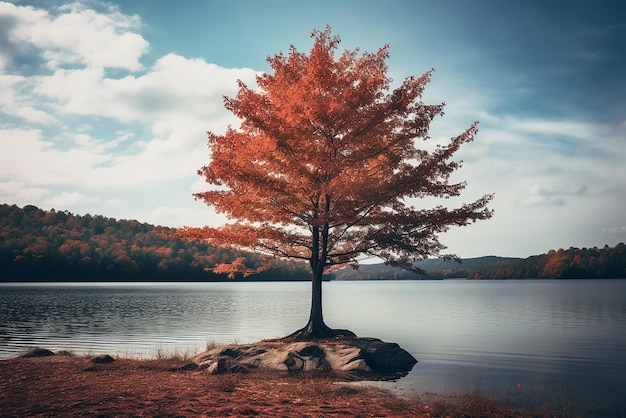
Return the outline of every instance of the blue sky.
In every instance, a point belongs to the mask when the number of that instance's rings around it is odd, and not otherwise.
[[[399,84],[405,77],[436,69],[423,101],[446,104],[446,114],[431,126],[432,143],[444,142],[478,120],[480,133],[459,155],[465,164],[453,179],[469,182],[462,199],[443,202],[452,205],[470,201],[486,193],[494,193],[495,218],[468,227],[452,229],[440,239],[461,257],[492,255],[525,257],[559,248],[613,245],[626,240],[626,4],[622,1],[436,1],[241,1],[69,1],[0,1],[0,202],[130,219],[170,226],[219,224],[225,220],[190,195],[205,188],[195,171],[209,161],[205,131],[221,132],[236,121],[222,106],[222,95],[235,95],[237,78],[253,86],[255,74],[270,70],[265,58],[294,46],[307,52],[311,45],[310,31],[328,26],[343,40],[340,48],[373,51],[390,44],[389,75]]]

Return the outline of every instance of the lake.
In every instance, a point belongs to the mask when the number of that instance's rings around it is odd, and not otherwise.
[[[520,408],[539,408],[546,403],[571,407],[589,415],[623,416],[626,412],[626,280],[548,280],[544,281],[460,281],[324,282],[324,318],[329,326],[351,330],[360,336],[370,336],[398,343],[420,361],[407,376],[395,382],[375,383],[409,396],[416,394],[428,398],[478,391]],[[244,343],[286,335],[306,324],[310,301],[310,282],[289,283],[137,283],[0,285],[0,358],[11,357],[35,346],[95,354],[104,353],[135,357],[149,357],[161,352],[195,353],[203,350],[208,343]]]

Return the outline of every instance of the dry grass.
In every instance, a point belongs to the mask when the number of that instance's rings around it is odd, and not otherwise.
[[[430,411],[430,416],[435,417],[464,418],[467,417],[523,417],[527,415],[521,413],[503,406],[488,396],[478,396],[474,394],[462,395],[458,400],[448,400],[444,398],[440,398],[430,403],[425,407]]]
[[[228,416],[253,415],[266,417],[275,416],[290,416],[412,417],[470,418],[475,417],[570,417],[577,416],[567,404],[540,408],[536,411],[513,411],[475,389],[453,397],[430,394],[420,399],[399,397],[379,388],[337,382],[337,377],[327,373],[286,373],[258,370],[246,373],[211,375],[202,370],[181,370],[191,357],[183,353],[168,353],[161,351],[152,359],[136,359],[118,358],[112,364],[92,364],[90,359],[69,353],[41,358],[20,358],[0,361],[0,416],[66,416],[70,415],[103,416]]]
[[[233,373],[224,373],[226,374],[217,375],[214,380],[214,385],[219,391],[228,393],[233,392],[241,385],[241,374]]]
[[[294,375],[264,371],[236,374],[210,375],[202,370],[173,370],[172,366],[181,366],[179,358],[164,357],[145,360],[118,358],[112,364],[94,364],[87,357],[57,355],[52,357],[11,359],[0,361],[0,416],[180,416],[184,417],[253,415],[266,417],[279,416],[335,416],[339,415],[359,417],[385,416],[390,417],[423,416],[420,405],[407,403],[405,410],[390,400],[393,396],[380,390],[354,387],[338,384],[329,377],[318,377],[301,374]]]

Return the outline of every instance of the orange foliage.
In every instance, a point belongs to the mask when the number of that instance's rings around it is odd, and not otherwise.
[[[252,269],[246,266],[246,257],[238,257],[231,263],[222,263],[218,264],[212,269],[213,273],[220,274],[226,273],[230,279],[235,278],[236,274],[241,273],[246,277],[252,274],[259,272],[258,269]]]
[[[230,127],[223,135],[208,133],[212,162],[198,171],[214,188],[194,195],[234,221],[220,228],[186,228],[179,233],[187,238],[206,239],[215,244],[228,244],[275,256],[307,260],[316,274],[331,266],[356,263],[361,255],[380,257],[390,264],[414,270],[413,260],[437,254],[445,248],[435,235],[454,225],[463,225],[493,216],[487,205],[492,196],[486,195],[472,203],[453,209],[438,206],[430,209],[418,209],[411,205],[413,198],[458,196],[466,183],[449,183],[449,175],[461,165],[451,159],[460,146],[472,140],[477,131],[476,123],[444,145],[431,152],[416,147],[416,140],[428,140],[429,126],[434,117],[443,114],[443,104],[428,105],[421,102],[421,97],[432,71],[417,77],[409,77],[392,91],[385,61],[390,54],[387,45],[374,53],[346,51],[335,58],[340,39],[327,30],[313,33],[314,45],[308,55],[292,47],[287,55],[281,53],[267,59],[274,72],[257,77],[258,91],[241,82],[236,98],[225,98],[225,107],[242,120],[237,129]]]

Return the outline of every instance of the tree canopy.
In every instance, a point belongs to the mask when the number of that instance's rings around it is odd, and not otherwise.
[[[418,141],[428,140],[429,125],[435,117],[443,114],[444,104],[423,104],[421,97],[433,71],[418,77],[409,76],[395,89],[387,73],[388,45],[371,54],[347,50],[335,56],[341,40],[328,29],[313,32],[314,44],[309,54],[302,53],[292,46],[288,54],[280,53],[267,59],[273,71],[258,76],[256,90],[240,82],[237,97],[225,97],[225,107],[242,121],[238,128],[229,127],[224,134],[209,133],[210,163],[198,171],[213,188],[194,195],[234,221],[220,227],[188,228],[181,234],[275,256],[309,261],[313,274],[313,298],[311,319],[304,335],[324,336],[332,333],[323,324],[321,316],[321,280],[323,273],[336,266],[358,263],[361,256],[379,257],[389,264],[416,271],[414,261],[442,253],[445,248],[436,235],[455,225],[460,226],[493,216],[487,206],[492,196],[486,195],[475,201],[452,209],[442,206],[431,208],[414,207],[415,202],[424,197],[446,198],[460,195],[466,184],[450,182],[450,174],[461,166],[452,158],[462,145],[471,141],[478,130],[475,123],[445,144],[431,151],[418,147]]]

